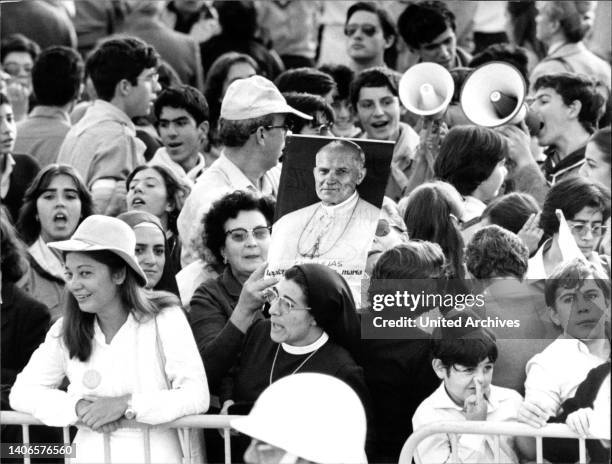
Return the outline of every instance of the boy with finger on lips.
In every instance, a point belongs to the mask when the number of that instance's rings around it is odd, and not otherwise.
[[[467,309],[449,314],[446,319],[454,320],[454,324],[439,328],[434,331],[431,344],[432,366],[436,374],[442,381],[438,389],[420,404],[413,417],[413,429],[417,430],[427,424],[440,421],[514,421],[523,397],[514,390],[496,386],[491,384],[494,366],[498,353],[495,337],[487,328],[475,327],[479,316]],[[455,459],[463,463],[494,463],[497,446],[494,435],[459,434],[455,444],[450,441],[449,434],[433,434],[421,441],[416,450],[414,458],[416,464],[451,462]],[[518,450],[523,454],[523,443],[511,436],[499,436],[499,463],[519,463]]]

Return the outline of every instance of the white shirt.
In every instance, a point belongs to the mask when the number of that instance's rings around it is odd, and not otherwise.
[[[198,160],[197,164],[187,172],[183,168],[180,164],[172,160],[165,147],[161,147],[156,152],[152,158],[148,163],[149,166],[158,165],[164,166],[171,170],[175,175],[186,183],[189,187],[193,187],[197,179],[206,168],[204,156],[200,153],[197,154]]]
[[[213,162],[209,168],[204,171],[197,181],[190,194],[187,198],[177,220],[178,231],[182,242],[182,250],[181,263],[185,266],[197,259],[194,243],[202,234],[201,220],[208,211],[212,203],[228,193],[238,190],[248,190],[256,194],[277,196],[281,170],[279,165],[266,172],[262,179],[261,189],[255,186],[239,168],[222,152],[218,159]]]
[[[412,420],[413,430],[417,430],[424,425],[439,421],[459,421],[466,420],[463,408],[455,403],[447,393],[443,381],[437,390],[422,402],[416,410]],[[490,463],[495,462],[493,450],[495,446],[493,435],[462,434],[458,436],[457,456],[462,463]],[[491,385],[487,413],[487,421],[506,421],[515,420],[522,398],[519,393],[511,389]],[[416,464],[437,464],[450,462],[451,456],[451,444],[448,434],[435,434],[424,439],[417,447],[414,458]],[[513,444],[514,437],[506,436],[500,436],[500,463],[518,463],[518,459],[513,449]]]
[[[2,166],[2,171],[0,177],[0,198],[4,199],[7,195],[10,188],[10,176],[13,170],[16,163],[14,159],[11,154],[7,154],[5,160],[5,166]]]
[[[586,377],[589,371],[606,361],[590,353],[589,349],[582,341],[562,335],[541,352],[533,357],[527,362],[526,369],[525,396],[528,401],[534,402],[544,409],[550,409],[554,414],[558,412],[560,405],[567,399],[573,396],[579,385]]]
[[[202,361],[186,318],[179,306],[163,309],[157,317],[160,338],[166,360],[163,367],[156,350],[156,334],[154,318],[140,324],[131,314],[108,345],[96,320],[95,324],[91,357],[85,362],[70,357],[61,337],[63,318],[59,319],[50,329],[43,344],[35,351],[26,367],[17,377],[9,397],[11,405],[15,410],[31,414],[49,426],[65,426],[77,423],[76,404],[84,395],[119,396],[131,393],[137,422],[151,424],[161,424],[186,415],[206,412],[209,405],[208,385]],[[142,431],[135,429],[120,429],[111,434],[113,462],[143,462]],[[151,437],[151,456],[158,462],[176,462],[180,454],[176,432],[169,430],[155,430]],[[75,439],[77,446],[77,462],[101,462],[103,458],[103,435],[81,427]],[[66,375],[70,382],[66,392],[57,389]],[[163,368],[173,388],[168,391]]]
[[[417,430],[424,425],[439,421],[459,421],[466,420],[462,406],[457,405],[448,395],[443,381],[439,387],[420,404],[412,418],[412,430]],[[459,462],[480,463],[488,463],[495,462],[493,451],[495,446],[493,435],[485,435],[465,434],[459,436],[457,442],[457,455]],[[523,399],[517,392],[508,388],[498,387],[491,385],[487,413],[487,421],[504,421],[515,420],[520,405]],[[448,462],[451,457],[451,443],[447,434],[435,434],[424,439],[417,447],[414,457],[415,464],[439,464],[443,462]],[[514,437],[506,436],[500,436],[500,463],[517,463],[518,459],[513,449],[514,443]]]
[[[485,203],[478,199],[472,196],[464,196],[464,213],[462,218],[463,222],[467,222],[475,218],[480,217],[486,208]]]

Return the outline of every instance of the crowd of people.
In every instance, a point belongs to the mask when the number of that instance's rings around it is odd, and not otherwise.
[[[232,459],[252,463],[395,463],[409,434],[434,421],[517,421],[536,428],[555,422],[566,423],[577,435],[586,436],[589,463],[610,462],[611,141],[611,59],[608,39],[610,7],[604,1],[328,1],[84,0],[74,1],[30,0],[0,5],[2,33],[0,70],[2,409],[27,412],[50,427],[76,426],[77,462],[102,462],[106,450],[102,433],[109,434],[114,462],[182,462],[188,444],[196,462],[222,462],[224,447],[216,430],[151,429],[149,457],[141,448],[143,432],[133,423],[162,424],[190,414],[235,414]],[[524,437],[434,434],[418,444],[413,462],[518,463],[536,459],[535,440]],[[526,92],[515,97],[528,115],[506,124],[476,125],[460,91],[472,72],[501,61],[519,74]],[[433,116],[411,112],[400,98],[401,74],[420,63],[435,63],[450,73],[455,87],[450,103]],[[453,297],[454,305],[421,303],[406,313],[391,303],[381,315],[407,314],[407,324],[383,337],[366,337],[377,293],[399,282],[418,282],[418,289]],[[293,211],[279,210],[284,185],[314,182],[315,203]],[[313,170],[296,179],[284,167],[293,140],[312,145]],[[545,439],[543,456],[550,462],[577,462],[577,440]],[[345,259],[365,274],[358,290],[334,266]],[[53,428],[32,428],[30,442],[61,443]],[[376,173],[383,202],[374,204],[365,193],[368,173]],[[366,140],[390,147],[390,165],[369,155]],[[20,442],[21,428],[2,425],[2,442]],[[285,263],[282,274],[269,273],[268,260]]]

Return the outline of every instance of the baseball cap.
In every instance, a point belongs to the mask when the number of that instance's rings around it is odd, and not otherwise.
[[[220,117],[229,120],[242,120],[261,117],[266,115],[278,113],[290,113],[307,120],[312,120],[312,117],[295,109],[287,104],[286,100],[275,85],[267,79],[261,76],[256,75],[248,78],[236,80],[229,86],[223,99],[220,113]]]

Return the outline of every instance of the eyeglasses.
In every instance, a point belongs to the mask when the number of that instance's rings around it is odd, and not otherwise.
[[[574,223],[574,221],[567,221],[569,226],[572,231],[581,236],[586,234],[589,230],[593,236],[600,236],[606,233],[608,228],[606,226],[599,224],[592,225],[587,223],[578,222]]]
[[[271,227],[267,226],[259,226],[252,229],[248,229],[240,228],[232,229],[225,232],[226,236],[229,236],[232,241],[239,243],[246,242],[250,233],[257,240],[262,240],[266,239],[270,237]]]
[[[345,27],[344,34],[348,37],[352,36],[360,29],[366,37],[371,37],[375,35],[378,31],[378,27],[374,25],[370,24],[350,24]]]
[[[288,313],[296,309],[310,310],[310,307],[297,307],[294,302],[286,297],[279,295],[277,287],[271,287],[272,293],[268,301],[269,301],[270,305],[278,304],[280,308],[282,313]]]

